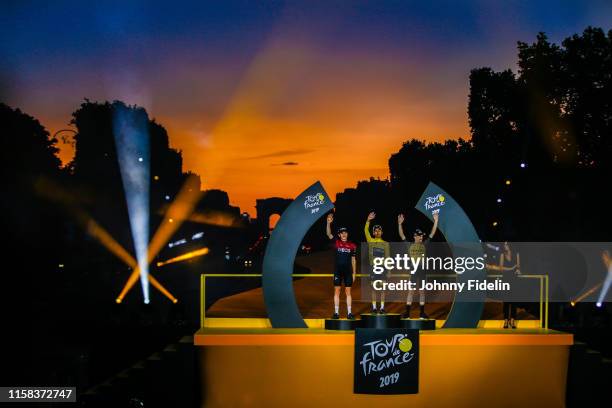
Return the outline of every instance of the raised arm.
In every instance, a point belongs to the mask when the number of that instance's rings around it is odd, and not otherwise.
[[[365,235],[368,242],[371,242],[373,239],[370,233],[369,229],[370,221],[374,219],[375,217],[375,212],[370,212],[368,215],[365,225],[364,230]]]
[[[432,215],[434,220],[434,225],[433,223],[432,229],[429,235],[429,238],[433,238],[436,232],[438,224],[439,214],[437,212]]]
[[[326,234],[330,240],[333,239],[333,235],[331,231],[331,224],[333,221],[333,214],[331,213],[327,215]]]
[[[405,219],[403,214],[399,214],[398,217],[398,229],[399,235],[402,241],[406,241],[406,238],[403,229],[403,225],[404,219]]]

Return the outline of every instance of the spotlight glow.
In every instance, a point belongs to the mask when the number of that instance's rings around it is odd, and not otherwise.
[[[125,296],[130,290],[138,279],[139,273],[137,266],[128,279],[128,280],[117,299],[117,303],[121,303]],[[160,283],[155,279],[153,275],[149,274],[148,279],[151,284],[169,299],[174,302],[174,296]],[[134,264],[135,266],[135,259]]]
[[[149,302],[148,259],[147,261],[149,234],[149,208],[150,150],[148,130],[148,117],[144,109],[128,107],[116,101],[113,105],[113,130],[122,180],[127,203],[129,218],[142,289],[145,304]],[[136,157],[141,165],[134,165]]]
[[[586,291],[578,297],[571,302],[571,305],[574,306],[579,302],[583,301],[585,299],[593,293],[602,286],[604,282],[599,283],[588,290]]]
[[[163,294],[173,303],[177,303],[179,301],[168,291],[151,275],[149,275],[149,278],[152,285],[156,288]]]
[[[602,254],[602,259],[607,270],[607,274],[605,279],[601,290],[597,300],[597,307],[601,307],[606,296],[612,284],[612,260],[610,256],[610,252],[605,250]]]
[[[612,274],[609,272],[604,282],[597,301],[598,307],[600,307],[604,300],[607,294],[612,283]]]
[[[186,260],[196,257],[208,254],[209,250],[207,247],[205,247],[178,256],[165,261],[157,262],[157,267],[160,267],[169,264]]]
[[[137,281],[140,274],[136,259],[120,244],[100,225],[86,212],[75,203],[78,201],[76,194],[69,191],[60,185],[48,179],[42,177],[35,183],[35,189],[37,193],[55,202],[63,204],[76,219],[79,224],[86,230],[88,234],[94,238],[119,259],[121,260],[133,270],[122,290],[120,294],[114,301],[118,304],[122,303],[125,296]],[[151,284],[174,303],[178,302],[175,297],[165,288],[149,273],[148,278]]]
[[[202,196],[202,192],[197,188],[199,181],[198,177],[189,176],[176,198],[169,207],[166,212],[166,217],[154,234],[150,242],[148,249],[148,257],[147,262],[150,263],[164,246],[186,218],[193,212],[193,209]],[[130,291],[138,278],[139,273],[138,268],[136,268],[123,288],[119,297],[122,298]],[[150,281],[153,285],[152,275],[148,275]],[[166,222],[170,218],[177,222]]]
[[[151,262],[154,258],[193,211],[197,202],[202,198],[202,193],[199,189],[199,178],[193,176],[189,176],[180,191],[175,198],[166,211],[164,219],[151,239],[149,247],[149,262]]]

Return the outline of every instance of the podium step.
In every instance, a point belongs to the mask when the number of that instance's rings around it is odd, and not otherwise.
[[[426,330],[436,330],[435,323],[435,319],[417,319],[405,318],[401,320],[402,327],[409,329]]]
[[[362,327],[367,328],[376,328],[380,329],[389,328],[402,328],[401,315],[393,313],[381,314],[363,313],[365,314],[361,314]]]
[[[361,319],[355,319],[351,320],[347,319],[325,319],[325,330],[356,330],[354,329],[361,326]]]

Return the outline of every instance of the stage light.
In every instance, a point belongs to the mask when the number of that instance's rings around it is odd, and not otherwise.
[[[130,276],[129,277],[126,283],[122,289],[118,297],[118,299],[122,300],[134,285],[138,279],[140,273],[137,266],[136,266],[134,270]],[[136,265],[136,261],[134,259],[134,265]]]
[[[527,166],[525,162],[521,162],[520,165],[521,168],[526,168],[526,166]]]
[[[602,285],[602,288],[598,297],[597,301],[598,307],[602,307],[601,306],[609,290],[612,285],[612,264],[607,264],[608,269],[606,277]]]
[[[486,246],[491,249],[495,251],[499,251],[500,250],[500,246],[497,246],[489,243],[485,243]],[[482,242],[481,240],[480,242]],[[485,255],[486,257],[486,254]]]
[[[139,273],[137,266],[136,265],[136,269],[132,273],[128,279],[126,284],[122,290],[118,298],[120,302],[133,286],[138,279]],[[166,288],[163,287],[153,276],[154,275],[149,274],[148,279],[153,286],[157,289],[163,294],[171,300],[175,299]]]
[[[37,192],[47,198],[65,205],[71,216],[75,217],[79,225],[84,228],[87,233],[94,238],[116,256],[129,266],[136,262],[132,256],[112,237],[108,231],[101,226],[85,211],[77,205],[78,199],[78,195],[73,193],[54,181],[43,177],[36,181],[35,188]]]
[[[495,227],[499,224],[497,223],[499,222],[495,221],[491,224]]]
[[[497,203],[501,203],[502,201],[502,199],[501,198],[497,198],[497,201],[496,199]]]
[[[147,298],[144,299],[144,304],[149,304],[150,302],[151,301]]]
[[[570,305],[573,307],[575,307],[576,303],[572,301],[571,303],[570,301]]]
[[[597,301],[598,307],[601,307],[602,304],[612,283],[612,276],[608,275],[603,284],[603,286]]]
[[[109,232],[100,225],[86,212],[75,204],[76,199],[74,194],[68,191],[60,185],[51,180],[44,178],[40,178],[37,182],[35,186],[37,192],[48,198],[66,205],[79,224],[84,228],[87,233],[95,239],[108,250],[127,265],[133,268],[137,269],[137,262],[132,255],[127,252],[110,234]],[[118,297],[119,303],[125,294],[124,292]],[[135,271],[137,277],[139,272]]]
[[[199,189],[199,178],[191,175],[186,180],[181,190],[166,211],[165,220],[162,222],[150,241],[148,258],[151,262],[159,252],[166,244],[182,223],[189,217],[196,205],[202,197],[202,193]],[[187,191],[191,188],[193,191]],[[197,184],[197,189],[190,186],[196,187]]]
[[[157,180],[155,181],[159,180],[159,176],[155,175],[157,176],[154,176],[154,180]]]
[[[182,261],[190,259],[196,257],[208,254],[209,250],[206,246],[197,250],[192,251],[164,261],[157,262],[157,268],[165,265]]]
[[[596,305],[598,308],[602,307],[602,303],[601,302],[597,302]]]
[[[60,268],[64,268],[64,264],[59,264],[58,267]]]
[[[168,245],[170,248],[184,244],[187,242],[186,239],[182,239],[174,242],[169,243]]]
[[[508,178],[505,182],[506,185],[511,185],[511,180],[509,179]]]
[[[128,213],[137,261],[140,272],[140,280],[145,303],[149,302],[148,258],[149,224],[149,210],[150,150],[148,128],[148,117],[144,109],[126,107],[121,103],[113,103],[113,130],[121,176],[127,203]],[[135,156],[142,166],[133,166]]]
[[[151,275],[149,275],[149,277],[151,284],[163,294],[173,303],[177,303],[178,300],[168,291]]]
[[[169,195],[165,195],[165,200],[170,200],[170,196]]]
[[[588,297],[603,285],[605,281],[603,281],[592,287],[576,298],[571,302],[573,306],[574,305]]]
[[[107,249],[126,264],[133,267],[136,265],[136,261],[131,254],[128,253],[108,232],[93,219],[89,219],[85,221],[87,233],[95,238]]]
[[[190,215],[193,209],[202,196],[202,193],[199,188],[199,178],[192,175],[189,175],[179,193],[166,211],[166,217],[154,234],[149,244],[148,251],[147,262],[152,262],[153,260],[186,218]],[[129,278],[120,295],[122,299],[133,286],[138,277],[136,269]],[[178,221],[176,222],[165,222],[170,219]],[[149,281],[153,282],[151,275],[148,275]],[[198,186],[195,191],[191,186]]]
[[[100,243],[132,269],[133,271],[123,288],[120,294],[115,300],[117,304],[121,303],[126,294],[133,286],[138,279],[140,272],[136,259],[130,254],[101,226],[87,213],[76,205],[76,195],[71,193],[58,184],[46,178],[41,178],[35,183],[35,188],[38,193],[48,198],[66,205],[70,212],[85,229],[89,235],[97,239]],[[164,294],[171,300],[176,299],[149,273],[148,278],[151,282],[155,282],[154,286]]]

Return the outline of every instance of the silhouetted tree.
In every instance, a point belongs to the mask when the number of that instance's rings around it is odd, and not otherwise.
[[[341,226],[348,227],[351,239],[358,242],[365,241],[363,229],[368,213],[372,211],[376,211],[377,217],[373,223],[383,226],[385,239],[394,240],[396,228],[393,228],[393,217],[397,207],[398,203],[391,198],[391,190],[389,181],[371,178],[368,181],[358,181],[356,188],[352,188],[346,189],[342,192],[337,194],[335,203],[336,211],[334,229]],[[323,224],[324,219],[320,220]]]
[[[588,236],[592,239],[602,235],[601,221],[594,215],[588,198],[608,183],[606,173],[610,165],[607,159],[612,151],[612,103],[608,95],[612,94],[612,30],[606,35],[601,29],[589,27],[581,34],[565,39],[560,46],[550,42],[544,33],[540,33],[533,44],[518,42],[518,74],[508,70],[496,72],[489,68],[478,68],[471,71],[468,113],[472,139],[469,143],[460,141],[458,146],[450,144],[428,144],[415,140],[408,141],[389,161],[392,186],[398,196],[415,201],[428,179],[437,182],[460,201],[485,239],[508,239],[519,236],[523,239],[573,240]]]
[[[61,175],[60,161],[57,157],[56,139],[50,137],[49,132],[35,119],[17,109],[13,109],[0,102],[0,133],[2,140],[2,183],[3,189],[2,210],[3,226],[11,232],[10,240],[16,243],[17,247],[22,247],[24,242],[28,242],[28,247],[46,251],[56,246],[52,243],[42,244],[45,240],[57,234],[60,227],[54,220],[54,210],[36,194],[36,183],[44,178],[57,180]]]
[[[566,133],[570,135],[570,140],[575,142],[576,147],[570,150],[576,154],[577,165],[583,167],[611,167],[609,158],[612,151],[612,102],[610,96],[612,92],[612,30],[608,31],[607,35],[599,28],[588,27],[581,36],[577,35],[568,38],[563,41],[563,62],[564,96],[562,104],[562,110],[566,128]]]
[[[9,344],[4,346],[8,353],[3,354],[3,372],[11,374],[11,381],[27,382],[36,359],[33,330],[38,321],[35,317],[40,313],[47,317],[47,304],[60,284],[61,271],[58,267],[61,257],[64,225],[55,207],[42,199],[36,192],[36,183],[43,179],[57,179],[61,177],[60,162],[57,156],[56,140],[50,137],[48,132],[37,120],[18,109],[13,109],[0,102],[0,135],[2,143],[2,195],[0,215],[4,232],[3,249],[4,268],[2,287],[6,289],[1,299],[2,321],[10,334],[5,339]]]

